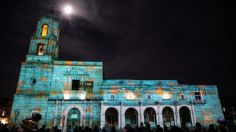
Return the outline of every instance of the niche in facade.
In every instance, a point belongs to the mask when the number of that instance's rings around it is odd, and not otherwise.
[[[37,54],[40,55],[44,55],[45,51],[44,50],[45,44],[38,44],[37,47]]]

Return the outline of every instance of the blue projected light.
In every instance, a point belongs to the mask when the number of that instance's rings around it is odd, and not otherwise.
[[[42,119],[40,125],[46,124],[50,128],[53,126],[57,126],[65,131],[69,126],[75,129],[76,125],[83,126],[100,126],[101,128],[105,126],[114,126],[121,129],[127,125],[134,127],[142,123],[148,123],[152,126],[161,125],[159,126],[170,125],[184,126],[182,125],[194,126],[197,121],[204,125],[208,125],[217,122],[217,119],[223,119],[223,115],[216,85],[195,85],[181,84],[174,80],[112,80],[103,80],[103,62],[73,61],[62,61],[58,60],[59,47],[58,44],[60,29],[60,23],[51,15],[41,17],[38,22],[37,29],[30,42],[29,51],[26,57],[26,61],[22,63],[16,91],[14,98],[11,114],[11,122],[18,126],[24,118],[31,116],[32,112],[36,112],[42,114]]]

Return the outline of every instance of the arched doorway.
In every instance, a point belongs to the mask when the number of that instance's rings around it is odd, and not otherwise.
[[[165,107],[162,112],[163,120],[163,125],[165,125],[169,127],[170,126],[174,126],[175,124],[174,119],[174,115],[173,110],[169,107]]]
[[[105,113],[105,116],[106,124],[111,127],[113,126],[118,127],[118,111],[114,108],[108,108]]]
[[[180,117],[180,122],[182,127],[187,126],[187,127],[192,126],[191,117],[190,111],[188,107],[184,106],[182,107],[181,107],[179,111]]]
[[[138,111],[137,113],[136,109],[132,108],[128,108],[125,113],[125,122],[126,126],[129,126],[134,127],[138,125]]]
[[[145,124],[149,123],[151,126],[155,126],[156,122],[156,113],[154,109],[152,108],[147,108],[146,110],[145,108],[144,115],[144,122]]]
[[[81,113],[80,112],[77,108],[73,108],[69,110],[67,117],[67,128],[70,127],[74,129],[76,126],[80,126],[81,121],[80,118]]]

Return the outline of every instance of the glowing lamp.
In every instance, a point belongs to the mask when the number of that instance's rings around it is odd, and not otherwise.
[[[63,90],[64,99],[67,99],[65,100],[70,99],[70,95],[71,95],[69,90],[65,90],[64,92]]]
[[[0,120],[2,124],[8,124],[8,122],[7,118],[1,118]]]
[[[83,92],[79,93],[79,99],[84,100],[86,97],[86,91],[81,91]]]
[[[170,99],[171,98],[171,94],[168,93],[168,92],[164,92],[166,93],[163,93],[162,97],[164,98],[162,99]]]
[[[135,99],[136,97],[134,93],[132,92],[128,92],[126,95],[126,99],[131,100]]]

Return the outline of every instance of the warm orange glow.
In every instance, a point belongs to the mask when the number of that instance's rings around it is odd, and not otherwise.
[[[48,24],[47,26],[46,24],[42,26],[42,34],[40,35],[45,36],[48,34]]]
[[[3,124],[8,124],[8,119],[6,118],[0,118],[0,122]]]
[[[126,95],[126,99],[131,100],[135,99],[136,97],[134,93],[132,92],[128,92]]]
[[[167,92],[166,92],[162,95],[163,99],[170,99],[171,98],[171,94]]]
[[[63,90],[64,99],[67,99],[65,100],[70,99],[70,91],[69,90],[65,90],[64,92]]]
[[[163,90],[159,87],[160,88],[157,88],[156,92],[158,95],[162,95],[163,94]]]

